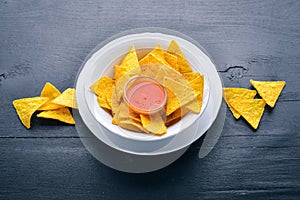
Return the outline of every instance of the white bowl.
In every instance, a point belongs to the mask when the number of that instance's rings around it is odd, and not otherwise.
[[[214,64],[204,52],[188,38],[176,32],[164,29],[145,29],[148,31],[138,30],[134,30],[117,36],[99,45],[85,61],[79,74],[76,85],[77,92],[77,99],[79,107],[79,112],[82,116],[90,115],[100,124],[94,125],[87,121],[84,116],[83,120],[97,138],[118,149],[123,151],[127,151],[139,154],[145,154],[162,153],[164,148],[165,151],[173,151],[165,147],[175,142],[175,147],[178,143],[178,148],[184,147],[190,144],[196,139],[204,133],[207,129],[200,134],[196,131],[198,130],[199,119],[203,114],[210,99],[210,85],[209,74],[217,74]],[[199,115],[190,113],[184,117],[177,123],[169,127],[167,133],[161,137],[157,136],[133,132],[121,128],[111,123],[112,117],[100,107],[98,105],[96,96],[91,92],[89,88],[96,80],[104,75],[113,76],[113,66],[119,63],[124,55],[128,52],[132,43],[138,51],[138,49],[153,48],[159,43],[165,50],[171,40],[176,40],[182,49],[194,71],[198,71],[204,75],[205,79],[203,101],[202,109]],[[205,127],[209,128],[216,116],[212,116],[212,120],[202,121],[200,123],[206,123]],[[215,106],[219,109],[221,102],[219,93]],[[182,137],[182,133],[189,137],[181,142],[176,140]],[[221,81],[214,80],[214,84],[220,85]],[[221,87],[218,87],[218,93],[221,92]],[[174,145],[171,145],[174,150]]]

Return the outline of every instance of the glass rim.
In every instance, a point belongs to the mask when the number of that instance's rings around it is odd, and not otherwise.
[[[136,111],[141,114],[152,114],[157,112],[161,110],[166,104],[168,97],[167,92],[165,87],[161,82],[154,78],[150,76],[146,76],[140,75],[142,76],[136,76],[128,80],[125,84],[123,90],[123,98],[127,105],[130,107],[134,108],[134,111]],[[150,80],[147,82],[152,82],[156,84],[163,89],[164,97],[164,98],[163,102],[156,107],[148,109],[142,109],[135,106],[131,103],[130,102],[127,95],[127,88],[129,85],[129,84],[138,79],[146,79]]]

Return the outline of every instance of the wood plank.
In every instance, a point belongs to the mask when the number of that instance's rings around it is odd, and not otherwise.
[[[226,145],[234,138],[224,137],[210,154],[203,159],[198,159],[198,151],[202,141],[198,141],[178,160],[166,168],[152,173],[142,174],[133,174],[121,173],[106,167],[93,158],[85,149],[78,138],[40,138],[0,139],[0,146],[2,154],[0,165],[0,195],[6,199],[62,198],[70,199],[75,198],[88,198],[121,199],[125,194],[138,198],[144,196],[155,198],[162,197],[161,191],[173,191],[162,196],[177,199],[185,197],[191,199],[203,197],[228,198],[250,197],[263,196],[277,199],[282,197],[291,198],[297,193],[299,176],[299,147],[263,148],[241,147],[233,148]]]

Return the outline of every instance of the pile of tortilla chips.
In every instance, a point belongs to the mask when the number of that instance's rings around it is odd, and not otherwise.
[[[75,89],[71,88],[66,89],[62,94],[55,86],[54,87],[51,83],[47,82],[41,92],[40,97],[35,97],[18,99],[13,101],[13,106],[14,106],[19,117],[21,121],[26,128],[30,128],[31,124],[31,118],[33,114],[37,111],[42,111],[36,115],[38,116],[36,117],[45,118],[59,120],[59,121],[70,124],[76,124],[69,109],[70,108],[77,108],[77,105],[75,101]]]
[[[266,104],[273,108],[279,96],[285,85],[285,81],[258,81],[250,80],[250,82],[256,90],[252,90],[243,88],[223,88],[224,94],[224,98],[226,102],[234,117],[237,119],[239,119],[241,115],[254,129],[257,129],[261,118],[263,114],[264,110]],[[255,99],[257,92],[261,97],[263,99]]]
[[[167,127],[172,125],[177,122],[185,115],[190,112],[200,114],[202,103],[204,84],[204,76],[198,72],[193,72],[191,67],[176,41],[172,40],[168,46],[167,50],[163,50],[159,43],[156,48],[149,51],[147,54],[140,58],[133,44],[119,65],[114,65],[114,73],[113,77],[103,76],[90,86],[91,91],[96,94],[99,106],[104,109],[112,115],[112,123],[128,130],[159,135],[164,135],[167,131]],[[168,98],[164,110],[153,114],[146,115],[133,112],[123,100],[123,89],[126,83],[132,78],[138,76],[149,76],[157,80],[165,86]]]

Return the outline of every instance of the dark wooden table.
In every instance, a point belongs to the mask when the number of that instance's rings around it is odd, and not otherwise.
[[[236,0],[214,1],[92,1],[52,1],[0,0],[0,195],[0,199],[233,199],[300,199],[300,193],[300,83],[300,2],[296,0],[280,1],[240,1]],[[12,105],[14,99],[38,95],[47,80],[62,90],[73,86],[79,69],[86,56],[96,45],[114,34],[130,29],[151,26],[173,29],[188,35],[200,43],[210,53],[216,64],[225,87],[250,87],[249,79],[268,80],[285,80],[287,84],[283,91],[275,108],[266,110],[257,131],[253,130],[244,120],[235,120],[228,109],[222,135],[212,151],[204,159],[199,159],[198,153],[204,137],[196,141],[181,158],[167,167],[155,172],[143,174],[133,174],[116,171],[102,164],[89,154],[82,144],[73,126],[47,120],[32,118],[32,128],[28,130],[21,124]]]

